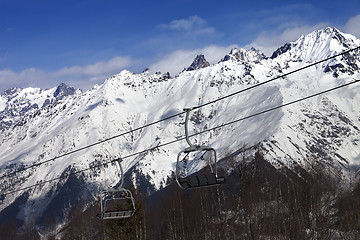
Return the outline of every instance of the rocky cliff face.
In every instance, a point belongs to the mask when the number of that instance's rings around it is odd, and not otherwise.
[[[196,69],[204,68],[210,66],[210,63],[205,59],[204,55],[198,55],[198,57],[197,55],[192,63],[186,70],[187,71],[198,70]]]

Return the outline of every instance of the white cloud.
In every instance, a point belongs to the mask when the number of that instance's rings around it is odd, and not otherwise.
[[[102,83],[106,78],[118,73],[125,68],[132,68],[139,63],[128,57],[122,57],[118,56],[106,61],[100,61],[90,65],[65,67],[52,72],[46,72],[42,70],[33,68],[29,68],[19,72],[15,72],[10,69],[6,69],[0,70],[0,92],[8,88],[17,86],[21,87],[25,87],[29,86],[47,88],[55,86],[61,82],[64,82],[75,87],[87,89],[96,84]],[[163,72],[170,72],[172,76],[176,75],[186,67],[190,65],[197,54],[204,54],[206,59],[213,64],[217,62],[227,54],[234,47],[240,48],[236,45],[223,46],[215,45],[209,45],[202,48],[194,49],[178,49],[159,57],[158,60],[152,61],[149,67],[151,72],[159,71]],[[271,56],[274,51],[285,43],[297,40],[303,34],[307,34],[313,31],[329,26],[334,26],[330,23],[322,22],[311,25],[305,25],[295,21],[290,21],[278,25],[273,29],[260,32],[256,38],[249,44],[241,47],[247,49],[254,47],[264,52],[267,56]],[[216,32],[213,28],[209,27],[205,20],[196,15],[185,19],[176,20],[172,21],[168,24],[164,24],[157,26],[165,29],[193,34],[202,32],[212,33]],[[351,18],[343,26],[337,26],[341,31],[360,37],[360,14]],[[0,61],[4,59],[0,57]]]
[[[107,61],[101,61],[91,65],[66,67],[53,72],[47,72],[34,68],[29,68],[17,73],[9,69],[0,70],[0,85],[1,87],[0,92],[12,87],[27,87],[29,86],[47,88],[53,87],[62,82],[65,82],[70,85],[76,87],[83,89],[87,89],[96,84],[102,83],[106,78],[119,72],[133,63],[129,57],[115,57]]]
[[[347,23],[346,23],[342,29],[345,33],[349,33],[357,37],[358,38],[360,38],[360,14],[358,15],[353,17],[349,19]]]
[[[93,76],[102,75],[110,72],[119,71],[119,69],[126,67],[130,65],[131,61],[129,57],[115,57],[105,62],[103,61],[98,62],[94,64],[83,66],[78,66],[66,67],[61,69],[51,74],[55,77],[74,76],[78,75],[85,76]]]
[[[279,26],[278,28],[261,32],[252,43],[248,44],[244,48],[254,47],[262,51],[265,55],[270,56],[278,48],[284,44],[290,42],[297,40],[301,36],[312,32],[312,31],[320,29],[330,25],[327,23],[320,23],[313,25],[298,25],[294,23],[293,24],[286,24],[286,26]],[[292,27],[288,26],[292,25]]]
[[[13,87],[34,86],[34,83],[37,82],[40,84],[45,84],[45,82],[44,82],[47,77],[47,73],[44,72],[38,69],[33,68],[29,68],[24,70],[19,73],[16,73],[10,69],[6,69],[0,70],[0,85],[1,87],[0,92],[9,88]]]
[[[223,46],[210,45],[200,49],[186,50],[182,49],[174,51],[164,56],[162,56],[160,60],[153,64],[149,67],[151,72],[159,71],[164,73],[169,71],[172,76],[176,75],[180,72],[185,68],[189,66],[197,55],[203,54],[208,62],[212,64],[216,63],[222,59],[225,55],[229,53],[232,48],[238,47],[237,45]]]
[[[187,32],[200,35],[201,34],[210,34],[215,32],[214,28],[208,26],[207,22],[203,19],[196,15],[189,17],[185,19],[174,20],[167,24],[162,24],[158,25],[159,28],[172,30],[176,31],[180,31]]]
[[[299,23],[295,22],[288,22],[280,25],[274,29],[263,31],[249,44],[243,47],[246,48],[254,47],[260,50],[266,54],[264,55],[270,56],[274,51],[285,43],[294,41],[298,39],[301,35],[305,35],[317,30],[327,27],[336,27],[345,33],[349,33],[359,38],[360,36],[360,14],[351,18],[342,26],[335,26],[331,23],[327,22],[322,22],[312,25],[303,25]]]

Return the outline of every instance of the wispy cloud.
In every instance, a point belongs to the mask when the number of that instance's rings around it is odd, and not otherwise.
[[[164,33],[167,38],[166,41],[160,37],[149,39],[147,47],[151,47],[158,50],[159,54],[155,59],[150,55],[144,60],[148,65],[151,72],[159,71],[164,72],[170,72],[172,76],[176,75],[186,67],[190,65],[197,54],[204,54],[206,59],[212,64],[217,62],[227,54],[232,48],[239,47],[237,44],[220,46],[222,44],[212,45],[205,41],[198,41],[205,47],[198,47],[181,43],[195,35],[196,39],[212,39],[208,36],[213,36],[217,34],[215,29],[209,26],[205,20],[196,15],[184,19],[174,20],[166,24],[157,25],[157,27],[168,32],[175,32],[175,36],[169,36]],[[0,70],[0,92],[8,88],[16,86],[23,87],[33,86],[46,88],[53,87],[62,82],[84,89],[88,89],[94,85],[101,83],[108,77],[119,72],[125,68],[129,69],[140,68],[137,66],[145,64],[128,56],[118,56],[105,61],[99,61],[95,63],[87,65],[80,65],[65,67],[52,72],[48,72],[37,68],[29,68],[19,72],[16,72],[10,69],[4,69]],[[258,35],[248,44],[240,47],[246,48],[254,47],[261,50],[268,56],[279,47],[288,42],[294,41],[299,38],[301,34],[307,34],[315,30],[334,25],[328,22],[322,22],[311,24],[305,24],[297,19],[286,18],[285,15],[276,17],[279,19],[272,19],[272,27],[265,30],[260,30]],[[336,27],[345,33],[350,33],[360,38],[360,14],[351,18],[342,25]],[[6,58],[0,56],[0,62]],[[172,46],[165,48],[166,43]],[[282,20],[286,19],[289,21],[281,22]],[[190,36],[182,38],[178,36]]]
[[[258,17],[253,19],[252,28],[258,30],[257,36],[250,42],[243,47],[246,48],[254,47],[262,51],[268,56],[272,54],[277,48],[288,42],[295,41],[303,34],[307,34],[315,30],[323,28],[328,26],[332,26],[332,24],[324,21],[311,22],[319,11],[312,3],[297,3],[295,4],[290,4],[271,8],[259,11],[257,14]]]
[[[313,31],[329,26],[329,23],[320,23],[313,25],[305,25],[297,24],[293,23],[292,26],[280,26],[274,29],[270,30],[263,31],[250,43],[243,47],[246,48],[254,47],[262,51],[265,55],[270,56],[274,51],[285,43],[297,40],[301,35],[307,34]]]
[[[130,68],[135,66],[140,62],[137,60],[133,60],[129,57],[115,57],[107,61],[102,61],[89,65],[65,67],[52,72],[48,72],[34,68],[29,68],[19,72],[15,72],[10,69],[6,69],[0,70],[0,92],[12,87],[30,87],[28,86],[47,88],[53,87],[62,82],[64,82],[72,86],[80,88],[85,90],[90,88],[96,84],[100,84],[107,78],[118,73],[125,68]],[[158,58],[159,60],[150,65],[150,71],[153,72],[159,71],[164,72],[170,72],[173,77],[185,68],[189,66],[197,54],[204,54],[207,60],[211,63],[215,63],[222,59],[231,49],[239,46],[235,45],[223,46],[210,45],[202,48],[189,50],[183,49],[179,49],[164,55]]]
[[[211,34],[215,32],[215,28],[208,26],[208,25],[206,21],[200,17],[196,15],[183,19],[175,20],[174,20],[169,23],[165,24],[161,24],[157,27],[161,29],[170,30],[184,32],[200,35],[205,34]]]
[[[346,24],[342,28],[345,33],[349,33],[357,37],[358,38],[360,38],[360,14],[358,15],[353,17],[348,20]]]
[[[46,88],[53,87],[62,82],[63,82],[82,89],[87,89],[96,84],[102,83],[106,78],[121,71],[121,70],[134,64],[130,57],[122,57],[116,56],[107,61],[100,61],[93,64],[82,66],[77,66],[65,67],[53,72],[46,72],[42,70],[34,68],[29,68],[17,73],[9,69],[0,70],[0,85],[1,87],[0,92],[12,87],[27,87],[29,86]]]
[[[101,61],[94,64],[83,66],[78,66],[66,67],[59,70],[53,73],[53,76],[57,77],[74,76],[78,75],[83,76],[94,76],[101,75],[121,69],[130,65],[131,61],[130,57],[121,57],[117,56],[107,61]]]
[[[272,54],[274,50],[286,43],[297,40],[300,36],[325,27],[336,27],[345,33],[351,34],[359,38],[360,36],[360,15],[352,17],[343,25],[334,26],[331,22],[321,22],[311,25],[306,25],[296,21],[278,25],[276,28],[271,29],[263,31],[250,43],[243,47],[246,48],[254,47],[264,52],[268,56]]]
[[[174,76],[181,72],[184,68],[189,66],[198,54],[204,54],[206,60],[212,64],[216,63],[222,59],[227,53],[229,53],[232,48],[238,47],[237,45],[221,46],[214,45],[210,45],[205,47],[191,50],[181,49],[172,52],[161,57],[162,58],[150,66],[150,71],[153,72],[157,71],[164,72],[170,72],[171,75]]]

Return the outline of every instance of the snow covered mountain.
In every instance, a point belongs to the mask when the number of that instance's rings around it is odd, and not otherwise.
[[[119,157],[124,157],[122,165],[126,174],[126,179],[138,186],[141,181],[149,182],[154,189],[148,188],[149,193],[166,185],[167,178],[174,172],[177,153],[188,145],[183,140],[158,148],[153,147],[182,138],[184,134],[184,114],[122,136],[123,133],[182,112],[183,108],[201,105],[232,93],[350,49],[360,46],[360,40],[351,35],[342,33],[334,28],[326,28],[311,33],[281,47],[274,52],[271,57],[267,57],[258,50],[234,49],[216,64],[210,65],[202,54],[197,56],[191,66],[174,78],[167,74],[144,72],[138,75],[125,70],[87,91],[77,90],[64,84],[48,90],[36,88],[12,88],[0,94],[0,171],[1,177],[0,194],[23,189],[6,195],[0,205],[0,221],[11,215],[26,222],[33,218],[39,218],[53,211],[65,216],[64,210],[82,201],[94,201],[102,189],[119,183],[118,169],[115,164],[98,165]],[[266,158],[275,166],[302,167],[306,169],[315,161],[322,162],[340,179],[344,179],[359,170],[360,160],[360,84],[355,84],[336,91],[241,121],[192,137],[191,141],[212,146],[217,150],[220,159],[246,146],[262,146]],[[360,51],[356,50],[270,83],[213,103],[192,112],[190,127],[190,133],[200,132],[259,112],[360,78]],[[205,166],[202,162],[194,163],[189,172],[196,172]],[[46,163],[26,169],[13,175],[8,174],[45,161]],[[90,168],[78,174],[69,176],[68,173]],[[35,188],[27,187],[44,182]],[[93,147],[81,149],[95,143]]]

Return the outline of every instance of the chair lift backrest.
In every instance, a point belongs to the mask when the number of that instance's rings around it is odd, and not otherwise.
[[[185,124],[185,130],[186,140],[190,147],[185,148],[184,150],[180,151],[177,157],[176,169],[175,171],[177,184],[178,184],[180,188],[184,189],[201,187],[205,187],[220,184],[225,182],[225,177],[217,177],[217,160],[216,151],[214,148],[207,146],[200,146],[194,145],[190,142],[189,138],[188,129],[189,114],[192,108],[185,108],[184,111],[186,111]],[[195,152],[198,151],[209,151],[213,152],[214,157],[214,161],[213,166],[210,159],[208,159],[211,172],[210,174],[200,175],[194,175],[187,177],[181,179],[180,174],[179,167],[181,155],[183,153],[189,154],[191,152]]]
[[[103,191],[102,192],[100,198],[101,196],[100,203],[101,211],[100,215],[98,215],[99,218],[104,219],[118,219],[132,217],[136,211],[134,199],[130,190],[123,188],[124,181],[124,177],[123,170],[121,164],[121,159],[117,159],[120,169],[120,184],[118,188],[110,188]],[[130,200],[131,204],[131,209],[121,210],[107,210],[108,202],[111,201],[128,201],[126,200]],[[110,194],[112,197],[111,199],[107,198]],[[118,198],[115,194],[119,194]]]

